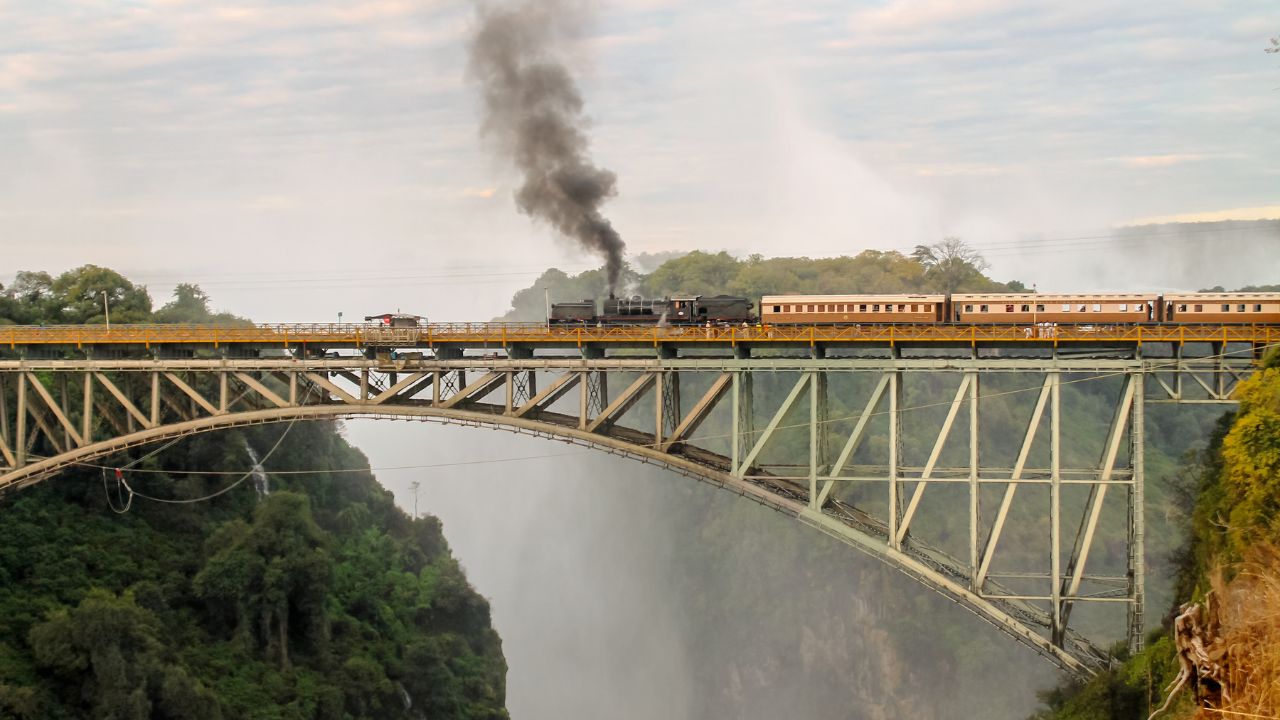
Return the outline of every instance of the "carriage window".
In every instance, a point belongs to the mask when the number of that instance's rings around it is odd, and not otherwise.
[[[1187,305],[1185,304],[1181,304],[1177,307],[1178,312],[1187,312]]]
[[[893,312],[894,308],[895,307],[891,304],[886,304],[885,307],[885,312]]]
[[[1145,308],[1147,307],[1143,304],[1138,304],[1134,306],[1133,310],[1136,312],[1144,312]]]
[[[860,304],[859,307],[859,312],[863,312],[863,313],[867,312],[867,305],[865,304]]]
[[[980,312],[984,313],[988,313],[989,311],[989,306],[987,305],[980,305]]]
[[[1260,304],[1256,304],[1255,303],[1253,312],[1262,312],[1262,305]]]
[[[964,307],[964,311],[967,312],[972,312],[973,310],[973,306],[971,305],[965,305]]]
[[[880,312],[880,305],[878,304],[873,304],[872,307],[872,312],[876,313]]]
[[[1124,303],[1123,303],[1119,305],[1118,309],[1120,312],[1124,312],[1128,311],[1128,305]]]
[[[901,312],[906,312],[906,305],[904,304],[899,304],[898,307],[898,311]]]
[[[1025,313],[1030,311],[1030,305],[1026,304],[1022,304],[1024,305],[1021,305],[1021,312]]]
[[[1194,306],[1194,312],[1203,312],[1203,305],[1198,304]]]
[[[1065,304],[1062,304],[1061,311],[1064,313],[1070,313],[1071,311],[1071,306],[1068,304],[1063,303]]]
[[[922,306],[922,310],[927,312],[932,310],[932,305],[930,304],[925,304],[923,305]]]
[[[777,305],[773,305],[773,313],[777,313],[781,312],[781,306]]]
[[[1083,304],[1080,304],[1078,310],[1080,312],[1087,312],[1087,305]]]
[[[1243,304],[1239,304],[1237,310],[1239,312],[1245,312],[1247,307]]]
[[[1046,308],[1047,307],[1043,304],[1037,304],[1036,307],[1036,312],[1045,312]]]
[[[917,312],[918,305],[916,304],[912,304],[911,307],[911,311],[913,312]]]
[[[1006,304],[1005,307],[1005,312],[1014,312],[1014,305],[1010,304]]]
[[[1221,311],[1224,312],[1230,312],[1230,305],[1228,304],[1224,304],[1222,305],[1221,306]]]
[[[1101,305],[1099,304],[1094,304],[1093,307],[1093,312],[1101,312]]]

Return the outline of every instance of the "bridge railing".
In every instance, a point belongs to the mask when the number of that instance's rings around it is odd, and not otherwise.
[[[547,325],[543,323],[436,323],[408,328],[392,328],[371,324],[305,323],[301,324],[218,325],[175,324],[23,326],[0,327],[0,344],[12,347],[38,345],[105,345],[199,344],[203,345],[244,344],[288,346],[306,343],[368,345],[402,343],[428,346],[451,343],[650,344],[677,343],[750,344],[859,343],[1083,343],[1206,342],[1270,344],[1280,343],[1280,328],[1262,325],[838,325],[763,325],[757,324],[694,326],[583,325]]]

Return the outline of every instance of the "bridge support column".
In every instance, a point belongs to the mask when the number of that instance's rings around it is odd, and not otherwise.
[[[738,371],[733,374],[732,386],[731,455],[731,471],[736,475],[742,475],[741,465],[744,457],[756,443],[754,427],[754,404],[753,373]]]
[[[975,372],[966,373],[968,389],[969,421],[969,536],[968,542],[971,577],[975,577],[979,563],[978,546],[978,530],[980,522],[980,487],[979,483],[980,449],[979,445],[980,429],[979,398],[979,374]]]
[[[1050,441],[1050,591],[1051,609],[1050,634],[1052,645],[1062,647],[1065,642],[1065,630],[1062,619],[1061,590],[1063,581],[1061,555],[1061,440],[1060,373],[1052,371],[1049,375],[1050,387],[1051,434]]]
[[[1128,574],[1130,583],[1129,592],[1133,602],[1129,606],[1128,629],[1129,651],[1136,653],[1142,649],[1145,631],[1144,605],[1145,599],[1145,574],[1144,551],[1145,520],[1144,515],[1144,394],[1141,388],[1144,381],[1144,374],[1139,372],[1134,375],[1138,387],[1133,400],[1130,437],[1130,458],[1132,474],[1128,503],[1129,536],[1128,549]]]
[[[819,475],[827,471],[828,450],[827,446],[828,426],[828,374],[823,371],[814,371],[810,380],[809,465],[809,507],[815,510],[819,509],[819,496],[818,481]]]
[[[889,450],[888,473],[888,544],[895,549],[901,549],[901,542],[899,532],[899,524],[902,513],[902,504],[900,496],[901,473],[900,469],[903,446],[901,428],[902,388],[902,374],[896,370],[889,372],[889,389],[888,446]]]
[[[27,416],[26,385],[25,373],[19,372],[16,377],[16,440],[13,450],[16,458],[15,466],[20,467],[26,464],[27,434],[26,420]]]

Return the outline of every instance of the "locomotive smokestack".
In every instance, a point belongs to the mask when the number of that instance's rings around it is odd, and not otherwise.
[[[571,0],[526,0],[521,4],[500,8],[478,5],[479,26],[470,49],[470,71],[481,85],[486,115],[482,133],[492,139],[503,153],[509,155],[523,175],[523,183],[514,196],[519,209],[604,257],[608,286],[611,298],[622,267],[624,242],[599,207],[617,192],[615,174],[592,163],[581,94],[571,73],[557,57],[557,47],[572,38],[582,21],[582,4]]]

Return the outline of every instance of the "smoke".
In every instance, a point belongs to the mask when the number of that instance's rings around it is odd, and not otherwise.
[[[485,112],[483,134],[496,141],[501,151],[512,158],[524,177],[515,197],[519,209],[604,257],[610,294],[614,292],[622,266],[624,242],[599,207],[616,193],[616,175],[591,163],[582,96],[571,73],[557,57],[556,48],[571,36],[583,19],[578,6],[558,0],[526,0],[523,4],[501,8],[478,6],[480,25],[471,45],[470,70],[482,87]]]

